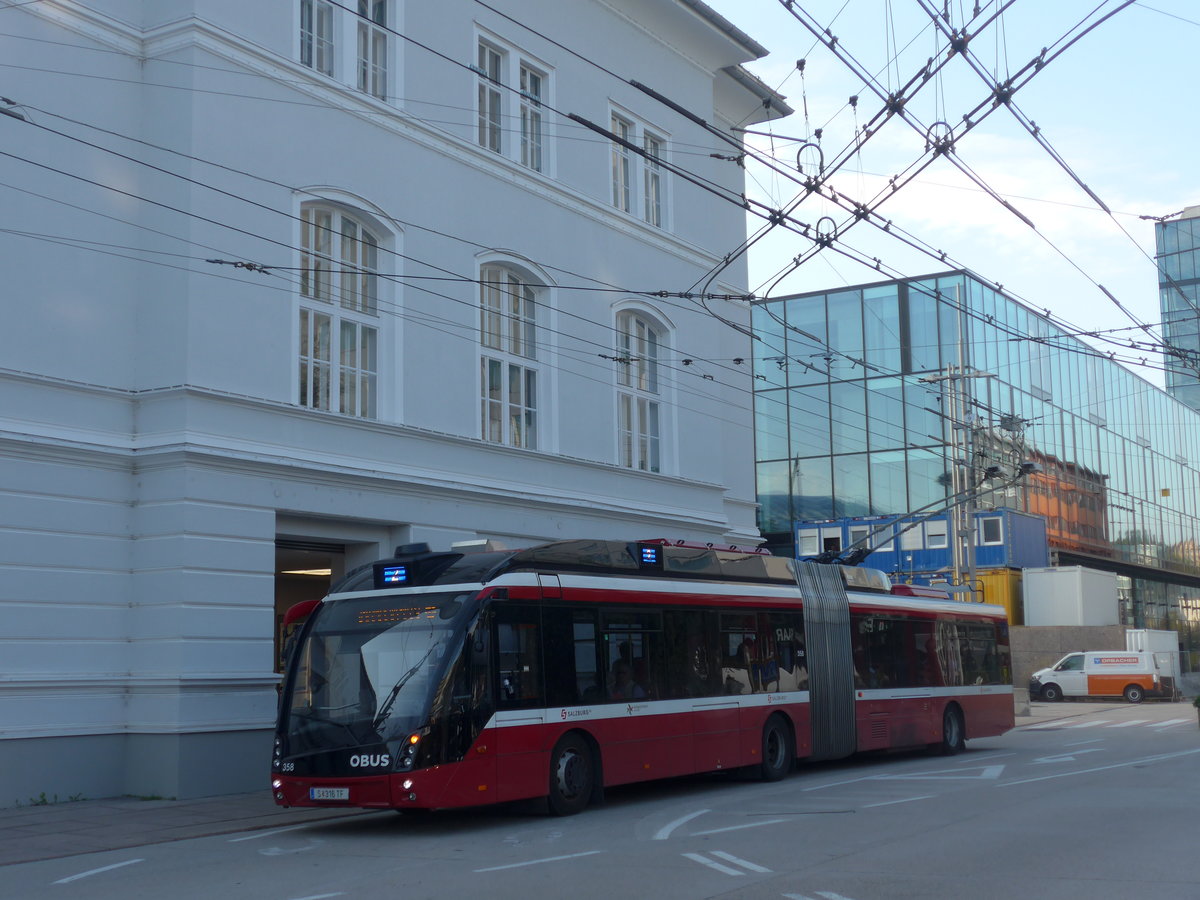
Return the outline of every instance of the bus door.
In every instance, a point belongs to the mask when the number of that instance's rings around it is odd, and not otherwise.
[[[501,601],[493,605],[492,642],[496,697],[495,732],[492,739],[496,756],[498,788],[495,800],[499,802],[544,794],[548,775],[547,748],[542,747],[545,699],[542,662],[541,611],[538,605],[511,604]]]

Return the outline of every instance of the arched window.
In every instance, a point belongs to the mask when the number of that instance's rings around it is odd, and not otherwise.
[[[302,208],[300,281],[298,402],[304,406],[373,419],[378,415],[378,238],[364,223],[335,206],[309,203]]]
[[[617,319],[617,414],[618,460],[622,466],[654,472],[661,472],[662,434],[659,377],[659,363],[665,332],[663,328],[644,314],[633,310],[619,312]]]
[[[508,266],[491,264],[482,267],[480,277],[481,407],[481,436],[486,441],[531,449],[538,447],[538,403],[539,369],[537,362],[538,314],[538,294],[542,287]]]

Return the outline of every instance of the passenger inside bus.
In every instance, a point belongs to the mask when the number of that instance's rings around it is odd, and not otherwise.
[[[613,669],[613,683],[610,693],[611,699],[641,699],[646,697],[646,690],[634,680],[631,666],[625,659],[618,659],[615,663]]]

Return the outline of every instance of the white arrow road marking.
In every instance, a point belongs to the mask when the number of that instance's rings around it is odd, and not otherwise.
[[[1004,769],[1004,765],[978,766],[949,770],[937,770],[929,772],[901,775],[874,775],[814,786],[801,789],[805,792],[813,791],[871,780],[987,780],[999,778]],[[979,775],[961,773],[979,769]]]
[[[289,855],[308,852],[320,846],[324,841],[320,839],[310,839],[307,845],[303,847],[288,849],[273,847],[258,850],[258,854],[266,856],[276,856]]]
[[[54,884],[66,884],[80,879],[144,861],[144,859],[140,858],[126,861],[110,865],[87,871],[55,881]]]
[[[931,798],[935,795],[923,795],[925,796],[920,796],[901,799],[871,804],[866,805],[864,808],[874,808],[910,802]]]
[[[685,815],[665,825],[654,834],[652,840],[666,840],[675,829],[680,826],[691,820],[709,812],[711,810],[703,809],[698,811]]]
[[[249,835],[228,839],[228,842],[241,842],[253,840],[301,829],[308,827],[307,825],[296,825],[267,831],[257,832]]]
[[[882,775],[870,776],[876,780],[986,780],[999,778],[1005,767],[1004,765],[992,765],[965,769],[945,770],[936,770],[931,772],[895,775]],[[961,774],[965,772],[970,772],[975,768],[979,768],[979,774]]]
[[[498,866],[477,869],[473,871],[477,873],[497,871],[535,865],[574,858],[582,857],[599,854],[606,851],[600,850],[595,850],[572,854],[552,857]]]
[[[1053,763],[1071,761],[1075,761],[1076,756],[1091,752],[1103,752],[1101,748],[1090,748],[1088,749],[1073,751],[1070,753],[1044,757],[1032,760],[1033,764]]]
[[[789,821],[789,819],[779,818],[726,827],[693,833],[693,836],[703,836],[726,832],[782,823]]]
[[[1018,785],[1071,776],[1099,772],[1124,767],[1145,764],[1200,753],[1200,748],[1179,752],[1137,759],[1111,765],[1019,780],[995,785],[998,787]]]

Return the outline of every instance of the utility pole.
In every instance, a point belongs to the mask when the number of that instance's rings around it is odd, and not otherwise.
[[[945,399],[945,405],[951,428],[950,444],[952,461],[951,484],[953,494],[967,496],[967,501],[950,509],[950,529],[953,539],[951,546],[953,582],[956,586],[966,584],[973,595],[975,588],[975,552],[974,530],[975,508],[974,496],[973,431],[968,412],[970,398],[965,379],[995,377],[994,373],[972,370],[965,365],[961,318],[959,315],[958,359],[956,364],[947,365],[945,373],[921,377],[920,382],[942,384]]]

